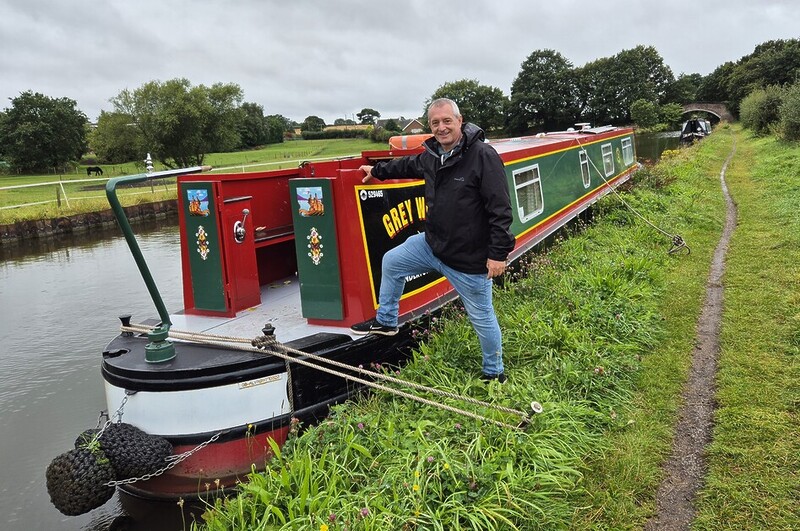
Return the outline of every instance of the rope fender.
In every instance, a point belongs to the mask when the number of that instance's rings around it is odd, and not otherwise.
[[[46,487],[52,503],[63,515],[72,516],[83,514],[101,506],[114,495],[116,480],[145,476],[157,470],[173,452],[172,445],[164,438],[148,434],[135,426],[121,422],[106,425],[103,429],[89,429],[80,434],[75,441],[75,448],[56,457],[46,469]]]

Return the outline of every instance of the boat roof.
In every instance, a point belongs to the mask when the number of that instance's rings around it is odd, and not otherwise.
[[[490,140],[490,143],[500,155],[529,148],[534,148],[547,146],[573,140],[591,142],[594,136],[619,129],[614,126],[607,125],[590,128],[586,128],[579,130],[570,130],[544,133],[540,133],[535,135],[497,140]]]

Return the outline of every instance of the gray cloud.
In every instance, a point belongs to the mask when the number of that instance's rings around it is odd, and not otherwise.
[[[641,44],[654,46],[674,73],[708,73],[718,66],[752,52],[757,44],[773,39],[798,37],[796,28],[800,18],[800,2],[724,0],[657,2],[590,2],[575,0],[543,3],[526,0],[502,0],[498,2],[408,0],[398,3],[361,0],[232,1],[176,0],[105,1],[5,0],[0,8],[0,108],[24,90],[34,90],[52,97],[71,97],[91,120],[112,107],[108,101],[125,88],[134,89],[148,81],[187,77],[193,84],[238,83],[245,92],[245,100],[263,104],[266,113],[278,113],[299,121],[314,113],[329,122],[372,106],[386,116],[419,116],[425,99],[443,83],[469,78],[508,92],[523,60],[536,49],[549,48],[559,51],[576,66]]]

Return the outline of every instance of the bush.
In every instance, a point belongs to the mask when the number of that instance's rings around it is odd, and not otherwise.
[[[397,135],[397,132],[391,131],[381,128],[374,128],[370,133],[369,137],[373,142],[384,143],[388,143],[390,138]]]
[[[316,131],[309,131],[305,130],[301,132],[303,140],[339,139],[344,138],[365,138],[365,132],[361,129],[328,129],[330,130]]]
[[[660,107],[659,114],[660,121],[667,124],[669,128],[680,128],[683,115],[683,107],[677,103],[669,103]]]
[[[659,108],[656,103],[643,99],[637,99],[631,106],[630,111],[632,120],[640,127],[647,128],[654,126],[658,122],[659,116]]]
[[[750,129],[757,135],[764,135],[769,134],[772,128],[777,125],[780,119],[780,115],[779,110],[786,90],[778,86],[770,86],[765,88],[755,90],[749,93],[742,101],[740,105],[740,119],[744,127]]]
[[[800,82],[795,84],[786,89],[784,95],[779,111],[780,119],[778,128],[779,134],[783,139],[793,141],[800,140]]]

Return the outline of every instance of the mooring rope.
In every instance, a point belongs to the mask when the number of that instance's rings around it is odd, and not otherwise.
[[[380,372],[373,372],[292,348],[278,342],[274,336],[262,336],[253,340],[239,337],[181,331],[170,329],[169,337],[197,343],[223,346],[239,350],[264,354],[265,349],[254,346],[245,347],[229,343],[247,343],[252,345],[261,341],[266,346],[271,346],[284,351],[270,350],[269,353],[289,362],[296,363],[373,388],[434,407],[481,421],[495,424],[502,427],[517,430],[523,428],[530,420],[528,414],[519,410],[438,389],[396,378]],[[323,363],[402,386],[461,401],[516,416],[520,418],[519,424],[513,425],[469,411],[431,400],[373,382],[301,359],[294,356],[302,356]],[[147,333],[153,328],[146,325],[121,326],[123,332]],[[538,413],[541,407],[535,402],[534,411]],[[271,341],[263,339],[271,337]]]
[[[671,233],[656,225],[640,213],[626,201],[618,191],[608,181],[587,153],[587,159],[591,165],[607,186],[612,192],[622,203],[622,204],[653,229],[671,239],[672,247],[667,254],[674,254],[685,248],[687,250],[687,254],[691,254],[691,249],[685,241],[680,235]],[[580,139],[576,138],[577,144],[585,151],[585,146],[581,144]]]

